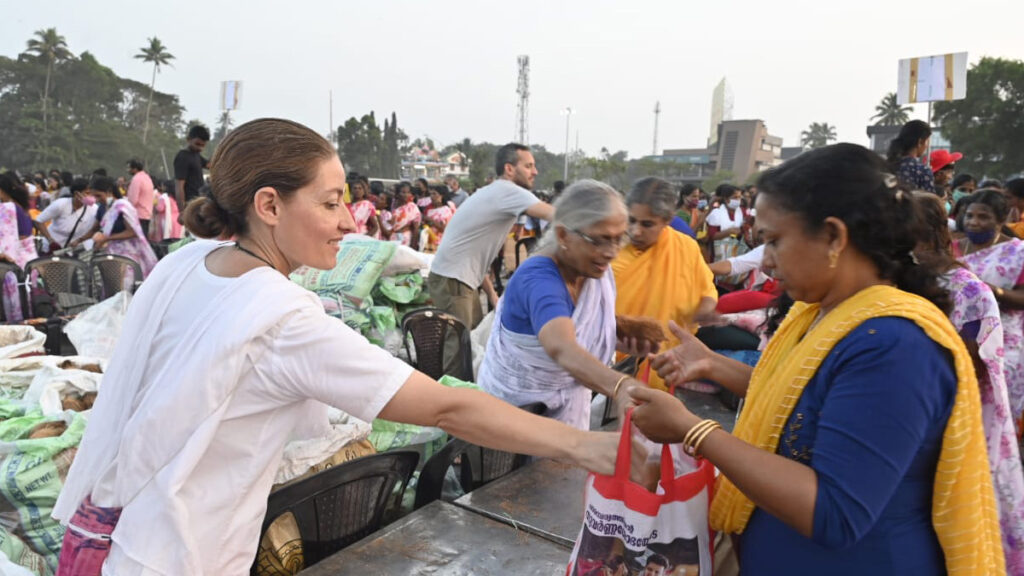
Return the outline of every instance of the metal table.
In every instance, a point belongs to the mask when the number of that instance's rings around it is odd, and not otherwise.
[[[571,549],[582,525],[584,489],[588,472],[583,469],[551,460],[543,459],[534,462],[457,499],[455,504],[482,515],[503,522]]]
[[[503,576],[510,574],[564,576],[569,559],[569,549],[452,504],[436,501],[301,572],[301,576],[335,576],[346,575],[371,576],[422,575],[439,576],[486,575]]]

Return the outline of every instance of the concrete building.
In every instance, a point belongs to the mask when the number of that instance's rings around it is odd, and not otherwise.
[[[746,181],[751,175],[782,164],[781,158],[783,139],[769,134],[764,121],[756,120],[724,120],[719,126],[719,138],[711,157],[717,171],[731,171],[735,176],[736,182],[741,183]]]
[[[690,167],[677,179],[677,183],[699,183],[718,171],[728,171],[733,173],[733,182],[739,184],[745,183],[752,175],[779,165],[783,162],[783,139],[769,134],[765,123],[761,120],[723,120],[718,127],[718,136],[715,143],[705,148],[675,149],[665,149],[660,156],[651,156],[646,158],[659,162],[676,162]]]

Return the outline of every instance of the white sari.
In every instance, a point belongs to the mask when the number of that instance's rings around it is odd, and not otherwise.
[[[495,324],[487,344],[487,350],[479,370],[478,383],[485,391],[514,405],[542,402],[548,407],[545,415],[579,429],[588,430],[590,425],[591,390],[581,384],[546,353],[537,336],[520,334],[508,330],[501,322],[503,297],[495,310]],[[614,276],[610,269],[599,279],[586,279],[572,316],[578,344],[603,363],[609,364],[613,361],[616,345],[615,301],[616,297]]]

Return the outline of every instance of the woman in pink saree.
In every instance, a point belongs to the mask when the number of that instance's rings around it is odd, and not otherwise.
[[[150,234],[149,239],[154,242],[159,242],[166,239],[177,238],[182,238],[182,226],[179,222],[179,210],[176,202],[168,193],[161,192],[156,196],[154,208],[154,216],[150,224]]]
[[[999,307],[992,289],[972,272],[955,261],[951,253],[952,243],[941,198],[931,193],[919,192],[915,196],[921,218],[918,248],[914,252],[920,259],[938,259],[947,271],[940,280],[955,302],[949,318],[973,357],[978,379],[988,455],[997,502],[1007,574],[1024,574],[1024,475],[1004,372],[1004,336]]]
[[[375,238],[380,238],[380,225],[377,217],[376,206],[367,197],[369,190],[368,182],[360,177],[352,180],[349,184],[352,200],[348,207],[356,226],[358,234],[368,235]]]
[[[1004,341],[1004,367],[1012,417],[1017,424],[1018,437],[1021,432],[1020,419],[1024,409],[1024,241],[1001,234],[1008,215],[1008,206],[1002,193],[992,190],[983,190],[971,196],[965,209],[964,221],[965,237],[953,244],[954,253],[964,265],[991,288],[999,305]]]
[[[393,212],[393,233],[392,240],[418,250],[419,231],[422,220],[422,215],[419,208],[414,202],[409,185],[406,183],[399,188],[398,199],[398,205]]]
[[[34,241],[31,236],[24,238],[19,237],[17,210],[14,202],[7,201],[0,203],[0,260],[12,262],[21,268],[28,262],[37,257]],[[4,316],[8,322],[16,322],[24,319],[25,312],[21,307],[21,302],[16,277],[12,274],[7,274],[2,278],[3,306]]]
[[[101,183],[95,182],[89,187],[99,203],[106,203],[108,195],[114,199],[105,212],[99,224],[100,231],[93,235],[94,250],[104,250],[109,253],[128,257],[137,262],[141,267],[144,278],[148,276],[157,262],[156,256],[142,231],[136,210],[127,199],[122,197],[116,187],[108,190]]]
[[[453,216],[456,210],[453,204],[437,189],[432,189],[430,195],[432,202],[425,212],[425,223],[429,226],[432,231],[428,245],[425,249],[426,252],[436,252],[437,248],[440,244],[446,227]]]

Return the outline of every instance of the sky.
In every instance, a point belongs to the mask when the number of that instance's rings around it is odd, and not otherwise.
[[[603,147],[638,157],[652,153],[655,101],[661,104],[657,150],[703,146],[708,138],[712,89],[725,76],[733,89],[735,119],[759,118],[788,146],[798,146],[800,134],[813,121],[836,125],[839,140],[867,144],[866,127],[880,98],[896,88],[897,63],[900,58],[967,51],[972,64],[982,56],[1024,59],[1024,42],[1018,28],[1024,17],[1024,2],[1015,0],[905,2],[870,0],[854,3],[829,0],[589,1],[379,0],[207,1],[145,2],[121,0],[0,0],[0,54],[14,58],[36,30],[55,26],[75,54],[88,51],[121,76],[149,83],[152,67],[133,57],[152,35],[158,37],[177,58],[157,76],[157,90],[179,95],[187,117],[213,124],[219,116],[220,81],[237,79],[243,83],[241,108],[232,114],[237,123],[268,116],[291,118],[326,134],[330,128],[332,90],[334,125],[374,110],[379,121],[396,111],[399,125],[412,138],[428,136],[441,146],[469,137],[474,141],[507,142],[515,138],[517,55],[530,56],[529,141],[557,153],[566,150],[566,107],[576,111],[569,118],[570,145],[593,155]],[[916,106],[913,117],[925,117],[926,105]]]

